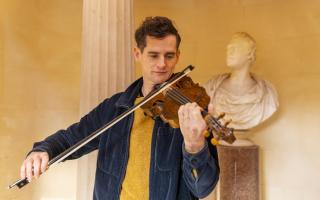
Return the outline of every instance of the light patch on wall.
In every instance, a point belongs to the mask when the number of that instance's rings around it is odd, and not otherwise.
[[[0,1],[0,152],[0,173],[4,175],[0,180],[0,185],[5,186],[18,178],[20,165],[34,142],[41,140],[58,129],[65,127],[78,119],[80,81],[81,47],[82,1],[76,0],[65,1],[61,0],[50,1],[40,0],[25,1],[21,0]],[[0,199],[12,199],[16,200],[35,199],[75,199],[76,187],[76,163],[72,162],[59,170],[52,170],[51,176],[46,175],[18,192],[11,190],[0,190]],[[13,152],[12,147],[18,147]]]
[[[3,74],[4,60],[4,56],[3,39],[2,21],[0,21],[0,101],[1,101],[3,94]]]

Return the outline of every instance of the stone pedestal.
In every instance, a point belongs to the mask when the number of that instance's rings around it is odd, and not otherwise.
[[[218,191],[218,200],[259,200],[259,148],[257,145],[245,146],[229,146],[219,145],[218,148],[220,168],[220,181]]]

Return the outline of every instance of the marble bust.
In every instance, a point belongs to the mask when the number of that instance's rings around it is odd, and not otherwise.
[[[225,117],[221,119],[222,123],[232,120],[228,126],[237,129],[249,129],[258,125],[270,117],[277,109],[279,105],[278,100],[277,93],[271,83],[250,72],[250,69],[254,62],[256,57],[256,45],[255,41],[248,33],[242,32],[238,32],[233,35],[227,47],[226,58],[226,65],[230,68],[231,72],[215,76],[204,84],[205,89],[210,97],[210,101],[214,106],[214,116],[225,112]]]

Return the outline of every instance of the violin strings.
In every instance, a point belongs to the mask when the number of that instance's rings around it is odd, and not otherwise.
[[[186,100],[181,97],[181,95],[177,94],[175,94],[177,93],[172,90],[174,89],[171,89],[167,91],[167,96],[174,100],[180,104],[182,105],[186,103],[189,103],[184,101]]]
[[[189,103],[192,101],[190,100],[175,88],[171,88],[173,89],[169,91],[171,91],[173,96],[176,98],[181,100],[182,105],[188,103]]]
[[[183,105],[184,104],[189,103],[187,102],[191,102],[188,98],[181,94],[177,89],[173,88],[172,87],[172,91],[171,89],[169,93],[168,91],[168,95],[172,98],[173,97],[176,101],[180,101],[178,102]],[[208,119],[209,121],[215,123],[213,124],[217,124],[220,125],[214,117],[210,115]],[[208,113],[206,112],[205,112],[206,114]]]
[[[173,99],[182,105],[188,103],[192,101],[187,98],[187,97],[183,95],[175,88],[171,88],[167,93],[169,97]],[[221,131],[221,124],[212,116],[210,114],[208,118],[207,118],[209,122],[213,125],[216,130],[220,129]],[[208,113],[206,112],[205,112],[206,114]]]
[[[181,97],[183,100],[184,98],[184,103],[187,103],[192,102],[187,96],[183,95],[180,91],[175,88],[174,88],[173,92],[177,93],[175,94]]]
[[[170,97],[176,99],[174,100],[179,100],[178,103],[179,101],[180,105],[183,105],[190,102],[191,101],[187,101],[189,100],[185,98],[175,91],[173,90],[172,89]]]

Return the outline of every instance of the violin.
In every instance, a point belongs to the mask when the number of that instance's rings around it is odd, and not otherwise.
[[[57,156],[51,159],[48,163],[48,168],[62,161],[95,138],[103,133],[121,120],[129,115],[139,108],[142,108],[146,114],[153,118],[160,117],[165,122],[169,123],[170,126],[177,129],[179,126],[178,110],[180,106],[187,103],[196,102],[202,109],[201,113],[207,123],[208,129],[205,136],[210,138],[212,144],[217,145],[220,139],[232,144],[236,139],[233,133],[233,129],[227,127],[228,123],[223,125],[218,121],[224,115],[221,115],[217,118],[210,115],[205,109],[208,105],[210,100],[209,96],[206,94],[205,89],[192,81],[191,78],[186,76],[189,73],[195,68],[190,65],[180,72],[176,74],[171,78],[157,87],[145,97],[143,100],[115,118],[69,148]],[[20,179],[8,186],[8,190],[14,187],[22,188],[29,183],[26,177],[25,179]]]
[[[196,102],[202,109],[201,113],[205,120],[209,130],[205,132],[205,137],[210,137],[210,140],[213,145],[217,145],[219,142],[219,140],[223,140],[230,144],[232,144],[236,139],[233,133],[233,129],[226,126],[231,122],[229,121],[223,125],[218,121],[224,116],[223,112],[217,119],[208,113],[205,109],[208,105],[210,101],[210,98],[207,94],[204,88],[194,83],[190,77],[184,75],[180,80],[173,84],[168,88],[161,93],[151,99],[143,105],[141,107],[147,115],[153,118],[159,117],[165,122],[169,123],[170,126],[174,128],[179,128],[179,124],[178,111],[180,106],[189,103]]]

